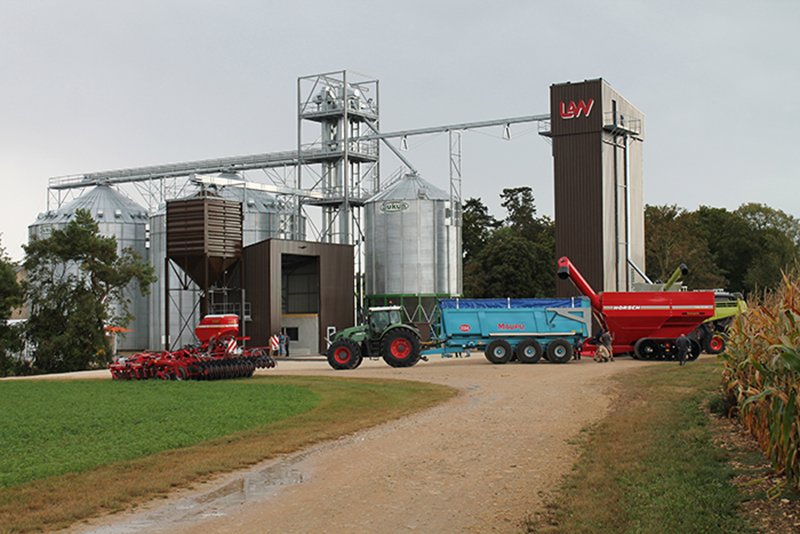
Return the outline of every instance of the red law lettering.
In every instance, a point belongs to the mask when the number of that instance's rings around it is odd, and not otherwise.
[[[567,120],[579,117],[583,114],[583,116],[588,117],[593,107],[594,101],[592,98],[587,101],[581,99],[577,103],[574,101],[570,101],[567,105],[563,100],[560,104],[560,117]]]

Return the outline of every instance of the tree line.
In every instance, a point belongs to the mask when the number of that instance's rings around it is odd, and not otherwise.
[[[645,235],[646,273],[651,280],[666,280],[680,263],[686,263],[690,270],[682,281],[691,289],[723,289],[744,294],[777,287],[781,280],[781,272],[796,268],[800,259],[800,220],[780,210],[756,203],[747,203],[734,210],[702,206],[692,211],[673,205],[649,205],[645,207]],[[530,187],[504,189],[500,196],[507,215],[503,220],[495,218],[479,198],[469,198],[464,202],[462,231],[463,251],[464,296],[473,298],[492,297],[552,297],[555,292],[555,224],[549,217],[537,215],[533,193]]]

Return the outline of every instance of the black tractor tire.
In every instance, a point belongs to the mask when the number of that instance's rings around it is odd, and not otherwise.
[[[389,366],[397,368],[404,367],[410,367],[416,364],[420,360],[421,354],[421,348],[419,338],[414,332],[404,328],[395,328],[387,333],[384,337],[381,344],[381,351],[383,359]]]
[[[485,356],[487,360],[493,364],[503,364],[507,363],[511,360],[513,353],[513,349],[507,341],[501,339],[497,339],[489,343],[485,350]]]
[[[703,347],[706,353],[714,355],[718,354],[725,351],[726,347],[726,343],[724,338],[721,334],[714,332],[708,337],[704,340]]]
[[[326,354],[329,365],[336,370],[347,370],[354,369],[359,365],[362,357],[360,349],[358,345],[348,339],[340,339],[333,342],[330,346]]]
[[[517,359],[522,363],[536,363],[541,359],[543,352],[544,352],[540,343],[535,338],[529,338],[522,341],[517,345],[516,350]]]
[[[548,360],[552,363],[566,363],[571,360],[574,352],[571,344],[566,339],[558,338],[548,343],[547,350]]]

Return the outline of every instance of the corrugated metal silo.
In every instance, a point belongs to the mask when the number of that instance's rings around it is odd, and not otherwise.
[[[29,226],[29,238],[45,238],[55,229],[63,229],[74,217],[75,212],[79,209],[87,210],[98,224],[100,235],[116,237],[118,252],[127,247],[136,251],[144,261],[148,259],[146,240],[146,233],[148,218],[146,209],[107,185],[99,185],[58,209],[39,214],[36,222]],[[131,301],[129,309],[135,318],[128,327],[133,331],[118,339],[117,350],[139,350],[147,347],[148,339],[148,298],[141,295],[136,282],[126,292]]]
[[[459,221],[454,220],[449,194],[412,174],[404,177],[395,184],[371,197],[365,205],[366,255],[366,282],[368,295],[460,295],[462,290],[461,267],[461,227]]]

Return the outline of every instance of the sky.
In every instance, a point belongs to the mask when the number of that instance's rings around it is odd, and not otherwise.
[[[746,202],[761,202],[800,218],[800,151],[795,130],[800,122],[800,1],[474,1],[470,0],[338,1],[70,0],[0,0],[0,178],[7,189],[0,212],[0,240],[10,257],[20,259],[28,227],[47,206],[48,178],[118,168],[295,149],[296,145],[296,83],[299,76],[346,69],[380,80],[381,128],[385,131],[548,113],[550,84],[602,77],[645,114],[644,171],[646,203],[675,204],[691,210],[702,204],[733,209]],[[532,186],[540,214],[553,215],[553,174],[550,147],[532,123],[512,126],[512,140],[503,140],[501,128],[467,132],[463,141],[463,197],[481,197],[494,215],[502,218],[499,195],[504,187]],[[448,147],[446,135],[410,138],[406,154],[425,179],[445,190],[448,184]],[[381,172],[390,175],[401,163],[384,149]]]

